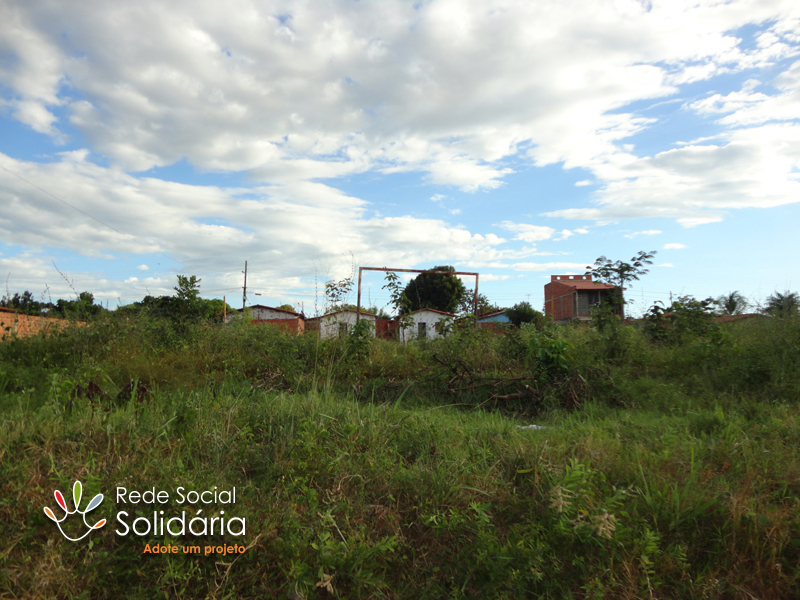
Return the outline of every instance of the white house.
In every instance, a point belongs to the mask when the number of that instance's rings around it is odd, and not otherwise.
[[[247,308],[250,312],[251,318],[255,321],[265,321],[302,318],[302,315],[288,310],[260,305],[254,305]],[[235,313],[229,313],[227,319],[229,321],[243,313],[243,309],[237,309]]]
[[[347,336],[355,325],[357,314],[356,310],[350,309],[330,313],[323,316],[307,320],[307,329],[316,329],[318,324],[319,332],[321,339],[328,339]],[[370,330],[372,336],[375,337],[375,331],[376,315],[361,311],[360,318],[369,322],[372,326]]]
[[[424,308],[408,314],[407,318],[410,324],[406,327],[400,325],[399,330],[400,341],[405,342],[412,340],[425,338],[430,339],[441,337],[441,321],[448,319],[454,319],[456,315],[446,312],[429,308]]]

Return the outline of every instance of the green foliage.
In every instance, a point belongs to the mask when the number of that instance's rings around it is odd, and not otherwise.
[[[466,292],[465,286],[457,276],[448,274],[423,272],[411,280],[405,288],[403,293],[408,303],[401,302],[401,311],[406,312],[411,312],[424,308],[431,308],[451,313],[456,311]],[[455,271],[454,267],[447,265],[434,267],[432,271]]]
[[[51,304],[36,301],[33,295],[30,291],[26,290],[22,294],[16,293],[12,296],[6,294],[0,301],[0,306],[16,310],[23,314],[36,316],[40,316],[52,306]]]
[[[474,289],[466,289],[459,303],[458,312],[464,315],[473,314],[479,316],[500,310],[500,307],[496,304],[491,302],[486,295],[479,293],[477,299],[477,311],[475,314],[475,296]]]
[[[742,294],[737,291],[734,291],[727,294],[722,295],[715,300],[715,303],[718,307],[720,314],[726,316],[730,316],[744,314],[750,306],[749,302]]]
[[[625,303],[623,292],[626,285],[638,279],[649,272],[644,266],[652,264],[652,258],[656,255],[656,251],[646,252],[641,250],[629,263],[618,260],[614,262],[604,256],[598,258],[593,266],[587,266],[586,275],[592,275],[594,281],[613,285],[617,289],[609,290],[606,300],[623,315],[622,308]]]
[[[194,276],[187,277],[182,275],[177,275],[178,284],[174,289],[176,293],[174,296],[146,296],[140,301],[117,309],[124,314],[137,314],[142,312],[155,317],[166,319],[181,326],[200,321],[212,321],[221,322],[225,312],[230,313],[234,312],[232,308],[221,300],[217,299],[204,299],[199,296],[199,289],[201,281]]]
[[[786,290],[784,293],[775,292],[768,297],[763,310],[763,313],[781,318],[792,317],[796,317],[800,312],[800,294]]]
[[[506,310],[506,314],[513,325],[519,327],[523,324],[530,323],[537,327],[542,327],[545,322],[545,317],[541,312],[534,310],[528,302],[524,301],[516,304],[511,308]]]
[[[742,590],[759,598],[793,598],[800,583],[800,573],[790,567],[800,559],[800,410],[800,318],[754,319],[704,330],[693,317],[712,308],[681,299],[688,332],[667,343],[652,343],[646,333],[619,323],[618,335],[626,351],[610,362],[604,352],[611,328],[522,325],[499,334],[467,327],[442,340],[407,345],[373,339],[366,323],[341,340],[323,341],[241,321],[223,326],[200,320],[177,329],[173,321],[145,311],[102,314],[88,327],[0,344],[0,479],[6,500],[0,506],[6,544],[0,553],[0,597],[78,597],[90,588],[93,598],[215,597],[394,598],[728,598]],[[68,489],[78,473],[89,495],[112,492],[121,481],[131,489],[237,489],[237,504],[224,507],[226,515],[247,518],[247,536],[224,542],[245,544],[248,551],[233,558],[142,555],[144,543],[184,543],[189,540],[116,535],[111,525],[92,534],[91,545],[67,544],[40,509],[53,503],[53,488]],[[139,402],[138,381],[151,389]],[[543,430],[517,428],[532,422]],[[158,508],[181,510],[173,502]]]
[[[12,297],[4,296],[0,302],[0,306],[13,309],[22,314],[84,321],[97,316],[106,310],[99,304],[94,304],[94,295],[88,292],[81,292],[75,300],[58,299],[55,304],[35,301],[32,292],[26,291],[22,295],[15,293]]]
[[[710,335],[717,327],[713,321],[715,300],[711,298],[703,300],[697,300],[690,296],[681,296],[668,307],[664,307],[662,303],[658,302],[649,309],[645,316],[645,331],[650,338],[656,341],[671,343],[680,343],[691,337]]]

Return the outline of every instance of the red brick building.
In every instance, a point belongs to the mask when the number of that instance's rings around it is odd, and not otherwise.
[[[549,283],[544,286],[545,298],[545,314],[551,317],[556,321],[575,319],[589,319],[591,315],[590,311],[592,307],[606,301],[609,294],[616,287],[611,285],[592,281],[592,275],[552,275]],[[620,307],[619,314],[623,317]]]

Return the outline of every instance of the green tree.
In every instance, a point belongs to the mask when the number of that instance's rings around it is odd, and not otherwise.
[[[3,297],[2,301],[0,301],[1,306],[15,310],[23,314],[41,316],[43,312],[53,307],[52,304],[36,301],[33,295],[30,291],[26,290],[22,294],[16,293],[12,296],[8,295]]]
[[[786,290],[784,293],[775,292],[767,298],[766,304],[762,312],[781,318],[797,316],[800,311],[800,294]]]
[[[98,315],[105,310],[100,304],[94,304],[94,298],[92,293],[86,292],[81,292],[76,300],[69,300],[59,299],[56,303],[55,307],[50,311],[51,315],[64,318],[72,318],[82,320]]]
[[[593,266],[587,266],[586,275],[591,275],[594,281],[613,285],[616,289],[611,291],[608,298],[609,303],[619,310],[621,316],[624,316],[624,306],[625,302],[623,292],[627,284],[650,272],[643,266],[653,264],[651,259],[655,256],[656,251],[647,252],[641,251],[628,262],[619,261],[614,262],[604,256],[598,258]]]
[[[720,314],[730,316],[744,314],[749,307],[749,302],[742,294],[737,291],[734,291],[718,297],[715,302],[718,307]]]
[[[191,306],[199,299],[199,289],[201,281],[195,275],[188,277],[181,275],[177,275],[178,284],[174,289],[176,292],[176,297]]]
[[[278,307],[279,309],[288,311],[292,312],[296,312],[295,309],[292,305],[288,304],[283,304]]]
[[[680,296],[667,307],[663,307],[663,303],[657,301],[648,311],[645,316],[645,332],[652,340],[676,344],[681,343],[694,336],[706,336],[717,329],[717,324],[713,321],[715,300],[711,298],[703,300],[698,300],[691,296]]]
[[[467,289],[459,303],[458,311],[462,313],[467,314],[472,314],[475,310],[475,295],[473,289]],[[486,295],[478,293],[478,303],[476,316],[480,316],[495,311],[500,310],[499,306],[491,302]]]
[[[516,304],[511,308],[506,310],[506,314],[513,325],[519,327],[524,323],[533,323],[540,327],[544,323],[545,317],[542,313],[532,308],[532,307],[528,302],[524,301]]]
[[[412,312],[424,308],[430,308],[451,313],[455,312],[466,292],[464,285],[456,275],[437,273],[423,272],[408,283],[403,292],[410,305],[402,312]],[[455,271],[454,267],[447,265],[434,267],[432,271]]]

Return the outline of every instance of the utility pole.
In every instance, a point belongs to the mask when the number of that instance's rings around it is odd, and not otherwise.
[[[244,277],[243,298],[243,312],[246,307],[246,292],[247,270],[247,261],[245,261]]]

